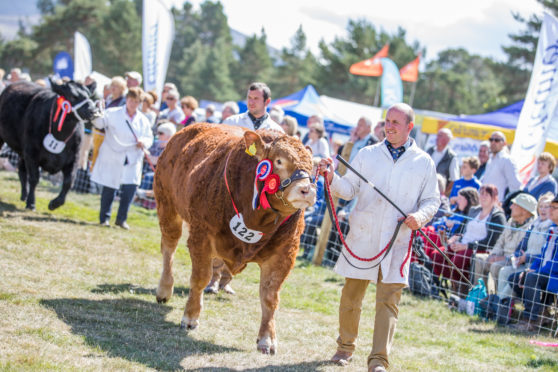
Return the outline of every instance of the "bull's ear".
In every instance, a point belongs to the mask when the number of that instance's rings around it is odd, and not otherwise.
[[[266,145],[260,136],[260,135],[253,131],[246,131],[244,134],[244,138],[246,146],[246,151],[249,155],[254,156],[260,161],[263,159],[266,147]]]
[[[60,84],[58,79],[54,79],[50,77],[49,76],[49,80],[51,88],[54,92],[60,95],[63,95],[62,88],[62,84]]]
[[[87,85],[86,86],[90,93],[90,97],[94,95],[97,85],[97,84],[94,80],[91,84]]]

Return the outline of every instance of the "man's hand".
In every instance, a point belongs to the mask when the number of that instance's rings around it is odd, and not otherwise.
[[[144,149],[145,145],[140,141],[139,140],[136,144],[136,147],[140,149]]]
[[[413,230],[417,230],[421,227],[419,222],[417,218],[412,214],[409,214],[405,220],[404,221],[404,222],[409,228]]]
[[[328,171],[327,172],[327,181],[330,185],[333,179],[333,173],[334,171],[332,166],[333,160],[330,158],[324,158],[322,159],[321,159],[318,165],[318,171],[320,175],[324,176],[324,172]]]

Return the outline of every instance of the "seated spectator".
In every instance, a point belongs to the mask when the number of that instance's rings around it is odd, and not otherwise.
[[[280,123],[280,125],[286,134],[290,136],[295,136],[298,128],[298,123],[296,119],[297,118],[291,117],[293,116],[286,115]]]
[[[148,156],[149,160],[153,166],[156,166],[159,158],[171,137],[176,133],[176,127],[170,122],[162,122],[158,125],[156,134],[157,136],[152,145],[148,150],[149,154]],[[148,162],[145,162],[144,165],[142,182],[140,185],[139,189],[146,190],[152,190],[153,178],[154,174],[152,169],[150,167]],[[143,194],[138,189],[138,195]],[[147,196],[152,196],[152,194],[148,194]]]
[[[462,160],[461,169],[461,178],[454,182],[450,195],[450,202],[453,206],[455,204],[457,196],[459,190],[466,187],[472,187],[478,190],[482,184],[474,175],[478,168],[479,164],[479,160],[475,157],[467,157]]]
[[[329,146],[326,139],[324,138],[324,134],[325,130],[323,125],[318,124],[313,124],[310,128],[309,132],[308,141],[303,144],[311,149],[314,157],[327,158],[330,156],[329,150]]]
[[[524,303],[525,309],[523,313],[523,318],[519,325],[519,328],[526,331],[532,331],[536,329],[541,320],[540,316],[545,302],[551,298],[548,294],[558,295],[558,234],[556,233],[558,226],[558,196],[551,203],[550,219],[554,222],[548,231],[549,235],[543,248],[540,255],[535,258],[530,267],[519,276],[524,276]]]
[[[463,235],[453,235],[448,241],[447,254],[452,261],[466,276],[470,277],[470,268],[471,258],[474,253],[483,253],[492,248],[502,232],[505,221],[505,217],[503,212],[498,205],[498,191],[495,185],[483,185],[480,189],[480,207],[471,208],[469,215],[470,219],[465,226]],[[451,279],[453,288],[456,293],[463,296],[467,293],[467,284],[463,280],[458,272],[454,270],[451,266],[444,263],[443,258],[436,260],[444,265],[441,272],[444,277]]]
[[[239,108],[237,103],[233,101],[228,101],[223,104],[221,119],[221,123],[222,123],[229,117],[233,115],[237,115],[239,112]]]
[[[213,104],[209,104],[206,106],[205,113],[205,122],[210,123],[218,123],[218,120],[214,117],[215,111],[215,107]]]
[[[554,197],[550,192],[540,197],[537,207],[538,216],[533,222],[526,233],[523,239],[516,249],[512,257],[510,258],[511,264],[502,268],[499,274],[498,281],[497,294],[500,299],[512,296],[512,287],[508,281],[508,279],[512,274],[522,272],[530,266],[534,258],[540,254],[546,239],[547,232],[552,223],[550,216],[550,205]]]
[[[537,199],[542,195],[550,191],[553,195],[557,195],[558,189],[558,185],[552,174],[556,165],[556,160],[554,156],[547,152],[543,152],[538,156],[537,163],[537,171],[538,175],[531,178],[524,187],[523,191],[527,192]]]
[[[434,228],[439,232],[445,231],[448,238],[457,234],[462,234],[467,221],[469,221],[464,218],[468,215],[471,208],[479,205],[479,194],[476,188],[470,187],[466,187],[461,189],[460,189],[456,198],[456,206],[449,217],[443,217],[437,220],[433,224]]]
[[[488,161],[490,157],[490,142],[488,141],[482,141],[479,146],[478,156],[479,162],[479,167],[477,171],[475,173],[475,177],[480,180],[481,180],[481,178],[484,174],[486,167]]]
[[[125,95],[126,89],[126,81],[120,76],[116,76],[112,78],[110,86],[110,94],[108,98],[105,103],[105,108],[120,107],[126,105],[126,99]]]
[[[440,195],[440,205],[435,215],[431,221],[426,225],[428,226],[432,225],[434,221],[438,219],[448,215],[450,211],[450,206],[448,197],[444,193],[446,186],[446,179],[442,175],[438,174],[437,175],[438,187]]]
[[[159,113],[159,120],[164,119],[172,122],[173,124],[178,125],[185,119],[185,114],[178,105],[179,95],[178,90],[169,90],[166,95],[166,100],[167,108],[163,110]]]
[[[326,208],[326,204],[324,192],[324,180],[323,176],[318,176],[318,179],[316,183],[317,187],[317,196],[316,203],[305,211],[304,220],[305,218],[305,229],[301,237],[300,247],[305,250],[302,257],[307,260],[312,260],[314,248],[317,243],[317,231],[321,226]],[[316,175],[316,170],[318,166],[320,159],[319,157],[313,157],[313,165],[312,176]]]
[[[168,107],[166,102],[166,98],[169,91],[173,90],[178,91],[178,90],[175,84],[170,82],[166,82],[164,85],[161,97],[161,103],[159,108],[159,112],[162,111]]]
[[[474,258],[474,280],[476,281],[481,277],[487,285],[489,292],[494,293],[498,286],[497,281],[500,269],[505,266],[511,264],[511,257],[521,241],[523,240],[527,229],[531,224],[537,214],[536,210],[537,202],[535,198],[528,194],[521,194],[512,199],[511,212],[511,216],[506,225],[506,227],[492,248],[488,249],[486,253],[477,253]],[[494,282],[494,287],[487,279],[489,272]]]
[[[383,121],[379,121],[374,128],[374,134],[378,140],[379,141],[383,141],[385,138],[386,137],[385,132],[385,121],[381,120]]]
[[[152,107],[154,103],[153,96],[147,92],[142,93],[142,100],[141,111],[148,119],[154,132],[156,131],[156,125],[157,114],[152,109]]]
[[[181,99],[181,108],[185,116],[185,117],[180,124],[183,127],[185,127],[192,124],[196,121],[195,117],[192,113],[199,107],[198,102],[193,96],[187,96]],[[177,129],[179,128],[181,127],[177,127]]]
[[[279,106],[274,106],[269,110],[269,114],[272,120],[279,124],[281,124],[283,121],[285,114],[283,109]]]

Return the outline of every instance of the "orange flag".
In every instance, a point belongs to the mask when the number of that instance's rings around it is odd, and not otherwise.
[[[400,74],[401,80],[411,82],[416,82],[418,78],[418,69],[421,55],[419,52],[419,55],[412,61],[400,69]]]
[[[389,44],[385,44],[380,51],[370,58],[354,64],[350,68],[350,73],[355,75],[372,76],[382,76],[382,67],[380,61],[380,59],[388,56]]]

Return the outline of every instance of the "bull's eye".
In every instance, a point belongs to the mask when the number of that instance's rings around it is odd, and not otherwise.
[[[276,161],[276,165],[281,165],[282,164],[281,159],[277,159]]]

